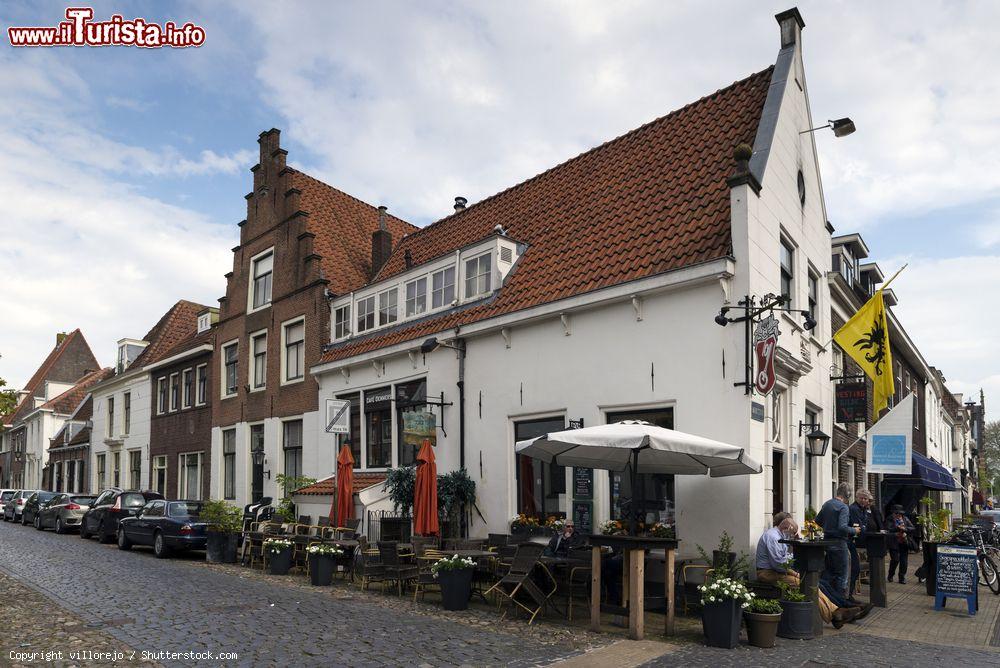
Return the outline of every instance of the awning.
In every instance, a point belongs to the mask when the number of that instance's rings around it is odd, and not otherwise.
[[[941,465],[926,457],[916,452],[912,452],[912,473],[908,475],[900,474],[886,474],[884,479],[886,483],[893,485],[914,485],[936,490],[954,490],[958,489],[950,472]]]

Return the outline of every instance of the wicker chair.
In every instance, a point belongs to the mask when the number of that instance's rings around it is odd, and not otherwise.
[[[507,546],[509,541],[510,536],[506,534],[499,534],[489,533],[486,544],[486,549],[493,551],[498,551],[503,547]]]
[[[432,549],[436,550],[439,548],[440,542],[438,538],[433,536],[413,536],[410,541],[412,545],[414,554],[417,559],[421,559],[426,549]]]
[[[525,544],[518,547],[509,571],[495,585],[485,592],[486,595],[495,591],[498,597],[498,608],[503,606],[505,602],[513,603],[530,615],[529,624],[533,622],[535,618],[544,608],[549,598],[556,590],[557,584],[547,569],[539,569],[552,585],[546,592],[532,578],[538,559],[544,550],[543,546],[536,544]]]
[[[430,567],[438,560],[449,555],[443,552],[434,548],[425,548],[422,554],[417,556],[418,562],[418,574],[415,585],[414,596],[414,602],[416,602],[418,595],[422,595],[426,593],[427,589],[431,587],[440,587],[438,580],[434,578]]]
[[[394,541],[379,541],[378,546],[379,555],[384,571],[383,588],[386,582],[395,582],[397,586],[397,594],[401,596],[408,582],[416,580],[418,576],[418,567],[413,564],[402,564],[398,550],[398,543]]]
[[[365,536],[358,537],[359,542],[355,570],[359,573],[361,581],[361,589],[366,590],[370,582],[384,582],[385,571],[377,552],[372,550],[369,545]]]

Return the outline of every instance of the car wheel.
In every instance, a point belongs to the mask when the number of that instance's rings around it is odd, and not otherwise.
[[[169,549],[165,543],[165,540],[161,532],[157,531],[154,536],[153,552],[156,557],[161,559],[169,556]]]
[[[25,513],[22,512],[21,520],[20,521],[22,526],[26,526],[27,524],[27,519]]]
[[[132,546],[131,542],[126,536],[124,528],[119,527],[117,534],[117,542],[119,550],[130,550]]]
[[[86,521],[84,517],[80,523],[79,534],[82,539],[89,539],[90,535],[86,529]]]
[[[97,533],[98,539],[100,543],[105,544],[111,542],[115,536],[113,534],[109,536],[106,527],[105,520],[102,519],[99,525]]]
[[[40,516],[36,514],[34,518],[33,524],[36,529],[40,531],[44,529],[42,529],[41,520]]]
[[[64,530],[62,526],[61,520],[58,516],[55,521],[54,529],[56,534],[63,534]]]

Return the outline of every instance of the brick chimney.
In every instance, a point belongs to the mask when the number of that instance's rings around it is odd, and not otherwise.
[[[387,230],[386,217],[387,206],[378,206],[379,216],[379,228],[372,233],[372,276],[375,276],[388,260],[392,250],[392,234]]]
[[[56,334],[56,347],[59,347],[67,337],[68,333],[64,332],[60,332]]]
[[[781,45],[782,49],[792,46],[800,42],[801,32],[805,25],[801,15],[796,6],[775,15],[775,18],[780,25]]]

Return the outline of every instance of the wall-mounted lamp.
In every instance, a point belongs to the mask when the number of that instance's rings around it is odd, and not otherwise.
[[[830,436],[823,432],[820,428],[820,424],[816,423],[807,423],[800,421],[799,426],[799,436],[803,436],[803,430],[807,428],[811,430],[806,436],[806,454],[811,457],[820,457],[825,456],[830,440]]]
[[[252,460],[255,466],[263,467],[266,461],[265,454],[263,447],[259,447],[251,451]],[[270,469],[262,472],[267,478],[269,481],[271,473]]]
[[[849,118],[844,118],[828,121],[828,124],[800,132],[800,134],[811,133],[821,129],[831,128],[836,138],[840,138],[852,134],[856,131],[856,127],[853,121]]]

